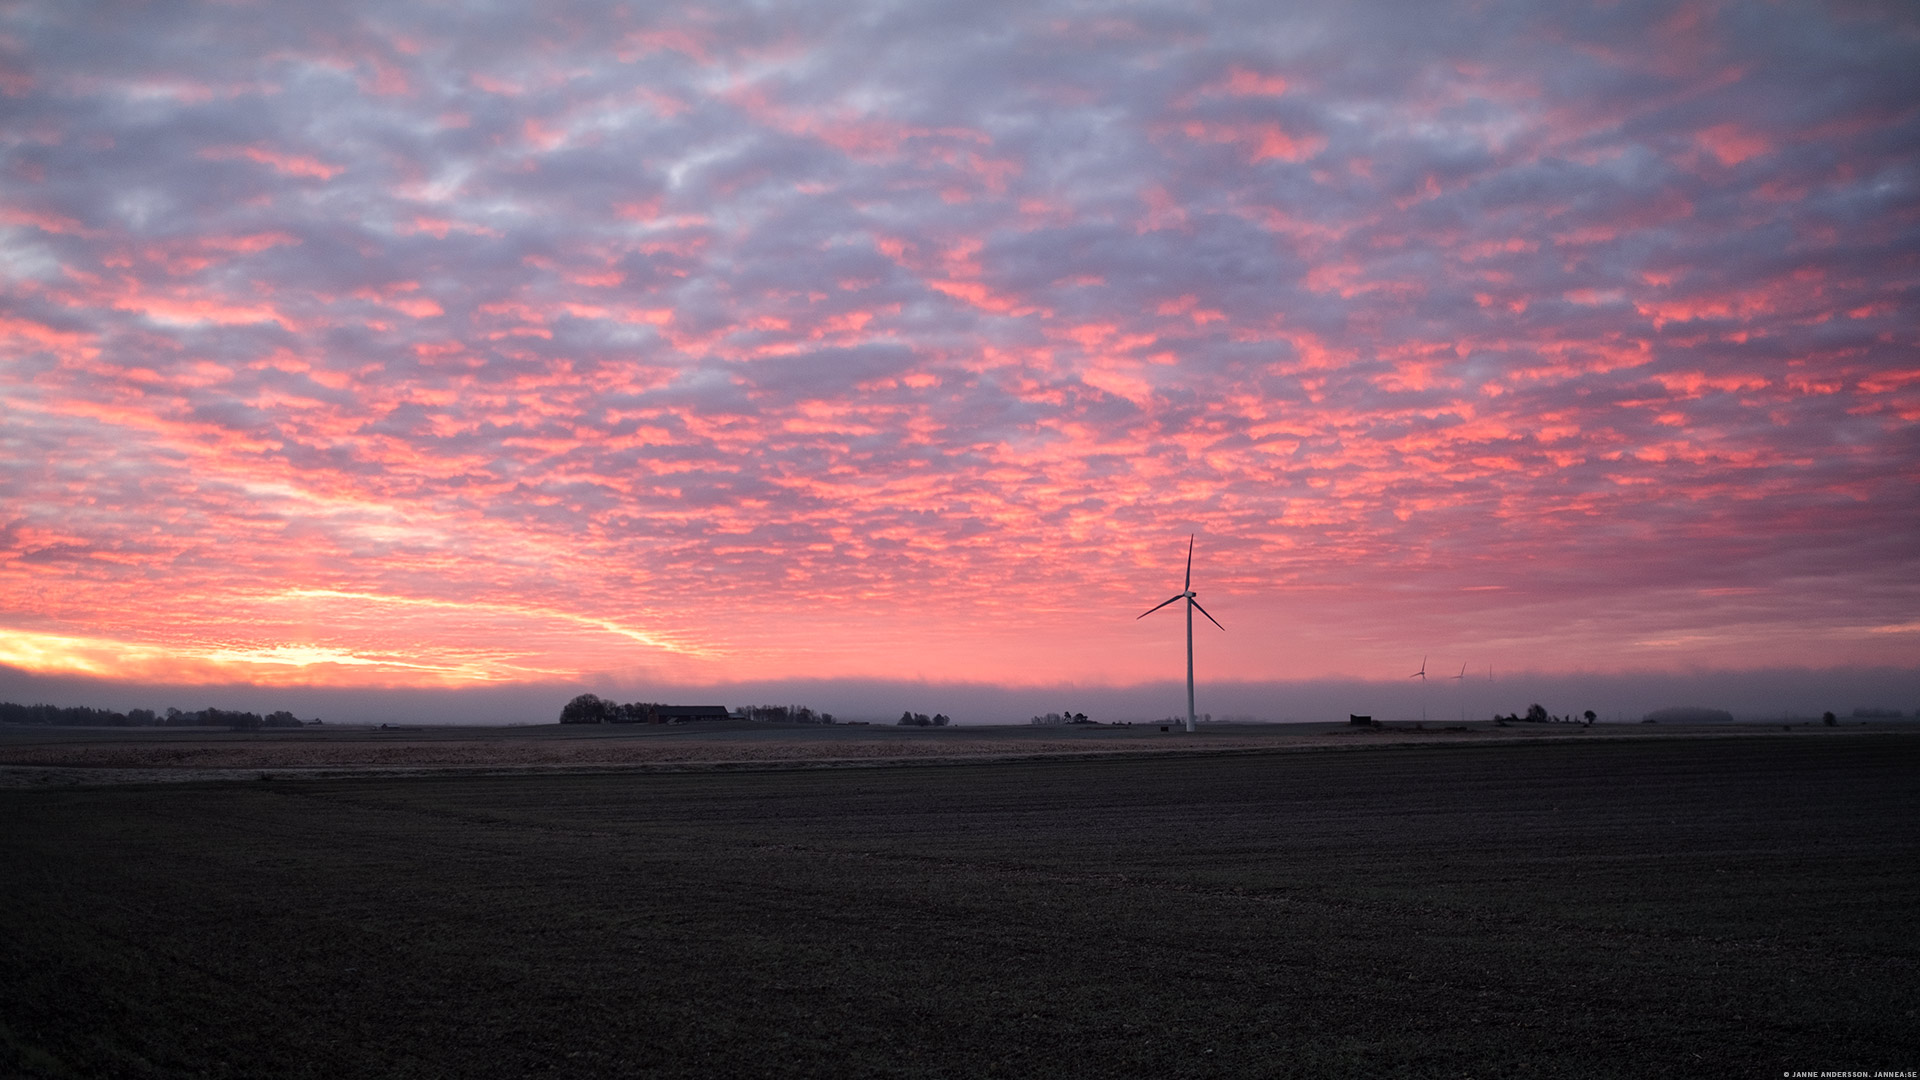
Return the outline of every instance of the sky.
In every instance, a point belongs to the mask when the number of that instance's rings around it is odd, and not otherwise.
[[[1190,536],[1199,601],[1227,628],[1195,627],[1202,684],[1401,680],[1414,671],[1664,678],[1683,673],[1920,669],[1920,11],[1905,3],[827,3],[794,5],[46,3],[0,3],[0,665],[22,680],[376,694],[576,687],[647,700],[649,688],[889,681],[1013,688],[1171,686],[1185,676],[1180,606],[1134,618],[1180,589]]]

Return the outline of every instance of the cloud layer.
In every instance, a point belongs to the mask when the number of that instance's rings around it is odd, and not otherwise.
[[[1198,533],[1196,588],[1231,632],[1205,641],[1203,669],[1238,679],[1374,676],[1419,662],[1610,670],[1920,661],[1920,160],[1920,18],[1896,4],[1351,5],[1318,13],[1258,5],[824,5],[797,7],[98,5],[25,4],[0,16],[0,665],[147,680],[388,685],[847,677],[1121,684],[1175,673],[1179,616],[1131,617],[1177,589],[1187,534]]]

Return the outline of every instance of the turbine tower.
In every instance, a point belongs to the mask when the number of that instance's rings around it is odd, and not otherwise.
[[[1190,533],[1190,540],[1183,591],[1135,618],[1140,619],[1176,601],[1184,599],[1187,603],[1186,620],[1187,687],[1188,711],[1185,730],[1190,734],[1196,731],[1194,678],[1193,667],[1193,629],[1192,612],[1197,608],[1214,625],[1224,631],[1224,627],[1198,604],[1195,593],[1191,588],[1191,565],[1194,537]]]

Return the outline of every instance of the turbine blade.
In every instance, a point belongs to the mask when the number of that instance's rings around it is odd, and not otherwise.
[[[1183,598],[1186,594],[1182,593],[1168,599],[1136,617],[1136,619],[1144,618],[1146,614],[1150,614],[1174,602]]]
[[[1196,599],[1189,598],[1191,604],[1219,628],[1224,631],[1224,627],[1208,613],[1204,607],[1200,605]]]
[[[1191,565],[1194,540],[1194,535],[1190,533],[1190,544],[1186,564],[1185,583],[1183,591],[1191,591]]]

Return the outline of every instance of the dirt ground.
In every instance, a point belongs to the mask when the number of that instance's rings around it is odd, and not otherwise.
[[[0,792],[0,1076],[327,1080],[364,1076],[457,1080],[626,1076],[1620,1077],[1773,1076],[1800,1071],[1911,1069],[1920,1058],[1920,733],[1550,734],[1253,731],[1164,737],[1153,732],[958,731],[387,732],[290,741],[213,732],[96,739],[95,749],[329,748],[337,761],[410,747],[422,757],[544,755],[602,761],[645,748],[784,760],[788,766],[521,766],[519,771],[377,769],[268,783],[229,767],[222,783],[48,785]],[[793,758],[884,749],[950,757],[895,758],[893,767],[816,767]]]

